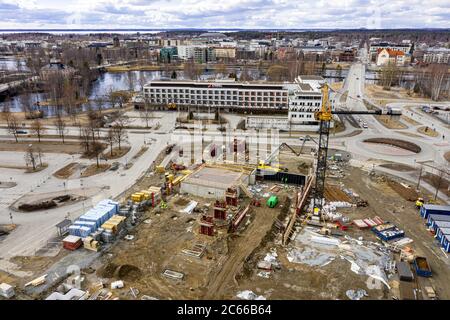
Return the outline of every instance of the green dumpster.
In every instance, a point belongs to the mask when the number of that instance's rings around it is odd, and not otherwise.
[[[276,206],[278,203],[278,197],[276,196],[272,196],[268,199],[267,204],[267,206],[271,208],[277,207]]]

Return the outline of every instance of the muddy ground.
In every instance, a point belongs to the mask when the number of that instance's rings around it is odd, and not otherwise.
[[[250,290],[269,299],[348,299],[345,292],[350,289],[366,288],[366,277],[351,272],[349,262],[337,259],[322,268],[288,262],[286,247],[281,247],[279,223],[283,221],[292,203],[291,198],[296,193],[293,187],[281,187],[277,194],[281,201],[276,209],[268,208],[263,200],[261,207],[253,207],[235,234],[228,234],[226,226],[217,229],[214,238],[199,234],[198,219],[203,212],[212,212],[212,200],[202,199],[179,195],[168,198],[168,208],[147,210],[140,219],[140,224],[129,233],[135,237],[131,240],[120,239],[102,254],[84,274],[86,280],[83,287],[88,288],[101,280],[108,288],[113,280],[125,281],[125,288],[112,290],[114,296],[123,299],[140,299],[144,295],[161,299],[236,299],[237,291]],[[416,254],[426,256],[433,271],[433,277],[429,279],[419,278],[419,286],[432,285],[441,299],[450,299],[450,263],[425,227],[412,201],[406,200],[390,187],[386,178],[373,176],[359,169],[348,167],[344,178],[327,180],[332,187],[328,189],[329,197],[339,199],[344,196],[341,192],[342,188],[349,188],[369,203],[368,207],[338,209],[350,219],[372,218],[378,216],[395,224],[406,232],[406,236],[414,240],[410,246]],[[256,263],[273,248],[277,250],[280,267],[268,279],[257,275]],[[152,185],[160,185],[164,177],[149,170],[148,174],[132,189],[123,194],[123,199],[128,198],[131,193]],[[370,230],[360,230],[354,226],[344,233],[354,238],[362,237],[370,241],[379,241]],[[367,290],[369,296],[364,299],[391,299],[397,293],[383,289]],[[203,244],[206,248],[201,258],[189,256],[182,253],[182,249],[192,249],[195,244]],[[24,262],[23,270],[29,270],[30,262],[34,271],[43,270],[49,260],[43,259]],[[197,200],[202,211],[189,214],[179,212],[192,199]],[[183,273],[183,280],[174,280],[161,275],[167,269]],[[130,288],[138,289],[139,293],[136,297],[130,292]],[[248,204],[249,200],[241,199],[243,207]],[[269,190],[271,185],[267,184],[265,190]]]

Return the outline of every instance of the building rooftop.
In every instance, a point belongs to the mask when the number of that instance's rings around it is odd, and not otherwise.
[[[239,185],[241,182],[241,178],[245,173],[219,168],[203,167],[197,171],[191,174],[183,183],[193,184],[201,186],[209,187],[213,187],[225,189],[235,185]]]

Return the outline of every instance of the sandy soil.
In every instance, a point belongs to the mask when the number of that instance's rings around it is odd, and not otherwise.
[[[130,151],[131,147],[129,146],[122,146],[120,150],[119,149],[118,147],[112,148],[112,154],[110,149],[108,149],[105,153],[104,151],[103,157],[107,159],[117,159],[122,157]]]
[[[57,171],[53,174],[54,176],[60,179],[66,179],[73,175],[78,167],[78,163],[76,161],[65,166]]]
[[[82,171],[81,176],[82,177],[89,177],[97,174],[102,173],[108,170],[111,166],[111,164],[99,164],[98,167],[96,163],[88,166]]]
[[[397,171],[406,172],[414,171],[415,169],[415,168],[410,166],[398,163],[385,163],[387,164],[382,164],[379,166],[390,169]]]

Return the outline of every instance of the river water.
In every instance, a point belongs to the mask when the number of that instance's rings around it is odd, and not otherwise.
[[[110,91],[129,90],[130,86],[129,76],[131,75],[132,79],[133,90],[137,92],[141,91],[141,84],[154,80],[164,78],[170,78],[172,71],[133,71],[129,72],[120,72],[116,73],[108,72],[101,74],[92,84],[89,96],[89,100],[96,100],[100,98],[104,100],[102,108],[110,108],[111,106],[107,100],[107,96]],[[18,112],[23,111],[22,106],[24,102],[23,96],[16,94],[9,102],[11,112]],[[200,77],[201,80],[206,80],[226,78],[228,74],[223,75],[217,74],[212,70],[205,70]],[[48,93],[32,93],[30,99],[33,104],[49,99]],[[326,70],[325,76],[328,82],[343,81],[338,76],[335,70]],[[254,79],[266,80],[265,74],[256,69],[250,69],[249,72]],[[17,63],[12,59],[3,59],[4,66],[7,66],[7,70],[17,70]],[[40,106],[39,109],[43,111],[45,116],[52,116],[55,112],[55,106]],[[90,107],[94,109],[99,108],[96,103],[85,104],[80,107],[84,111]],[[177,75],[177,79],[186,79],[182,70],[176,71]],[[347,77],[348,70],[342,70],[341,77]],[[236,69],[236,73],[239,78],[241,73],[241,69]],[[2,110],[6,102],[0,102],[0,110]],[[39,108],[35,106],[34,109]]]

